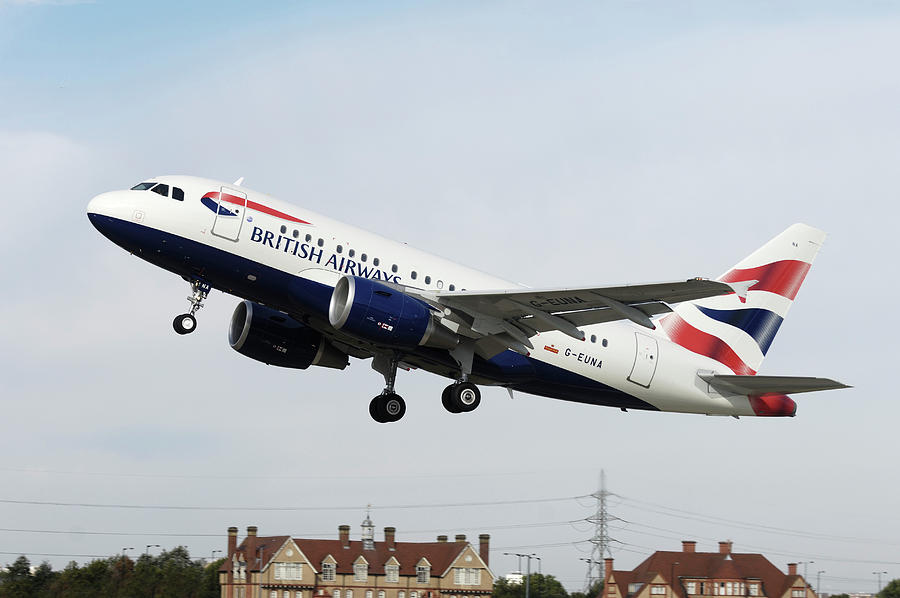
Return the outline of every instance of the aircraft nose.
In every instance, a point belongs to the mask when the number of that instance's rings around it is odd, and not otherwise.
[[[110,192],[102,193],[92,198],[87,205],[87,213],[89,216],[94,215],[107,215],[114,202],[113,201],[113,197],[114,193]]]

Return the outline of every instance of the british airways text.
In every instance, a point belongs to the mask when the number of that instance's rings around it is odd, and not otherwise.
[[[250,239],[256,242],[312,262],[345,274],[389,282],[400,283],[401,277],[332,253],[325,259],[325,251],[308,243],[301,243],[294,239],[254,226]]]

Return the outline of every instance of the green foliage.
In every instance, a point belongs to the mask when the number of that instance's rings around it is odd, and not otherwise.
[[[603,580],[597,580],[588,588],[587,592],[572,592],[569,596],[572,598],[601,598],[603,587]]]
[[[529,598],[569,598],[569,596],[560,582],[553,575],[531,574],[529,577],[530,584],[529,593]],[[496,581],[493,588],[492,598],[525,598],[525,591],[526,585],[524,579],[521,584],[514,584],[509,582],[505,579],[501,578]]]
[[[142,555],[136,561],[124,556],[95,560],[82,566],[72,561],[63,571],[54,572],[48,563],[43,563],[32,573],[27,557],[20,557],[5,569],[0,569],[0,598],[94,598],[101,596],[112,598],[218,598],[220,594],[217,571],[223,560],[204,566],[201,562],[192,560],[186,548],[176,547],[157,556]]]
[[[900,579],[894,579],[887,584],[878,594],[878,598],[900,598]]]

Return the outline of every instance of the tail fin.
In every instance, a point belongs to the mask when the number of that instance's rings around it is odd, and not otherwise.
[[[757,372],[807,273],[825,238],[824,232],[804,224],[794,224],[717,279],[724,282],[754,281],[744,299],[734,294],[682,303],[660,321],[661,327],[672,341],[694,352],[717,360],[739,375],[753,375]]]

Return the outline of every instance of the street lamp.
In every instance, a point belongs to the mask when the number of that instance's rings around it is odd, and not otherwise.
[[[886,575],[888,573],[885,571],[875,571],[877,572],[872,572],[873,575],[877,575],[878,579],[878,593],[880,593],[882,588],[881,583],[881,575],[884,574]]]
[[[215,549],[217,550],[213,550],[212,549],[210,562],[213,562],[215,559],[215,554],[217,553],[221,553],[224,551],[220,549]]]
[[[804,566],[804,572],[803,576],[805,582],[806,580],[808,585],[807,576],[807,568],[808,564],[813,564],[816,562],[814,561],[799,561],[798,564],[803,564]]]
[[[127,556],[125,553],[129,550],[134,550],[134,547],[123,547],[122,550],[122,554],[123,558]]]
[[[538,561],[538,566],[539,570],[538,572],[540,576],[542,573],[542,559],[539,557],[533,557]]]
[[[157,544],[149,544],[151,545],[146,545],[145,550],[145,555],[148,556],[149,556],[149,550],[151,547],[155,547],[159,548],[161,546]]]
[[[516,556],[520,558],[527,558],[527,570],[525,580],[525,598],[530,598],[530,576],[531,572],[530,565],[532,558],[539,559],[534,553],[529,554],[511,553],[503,553],[504,555],[509,556]]]
[[[817,572],[816,594],[818,598],[818,596],[820,592],[820,580],[821,574],[826,572],[825,570],[821,570]]]

